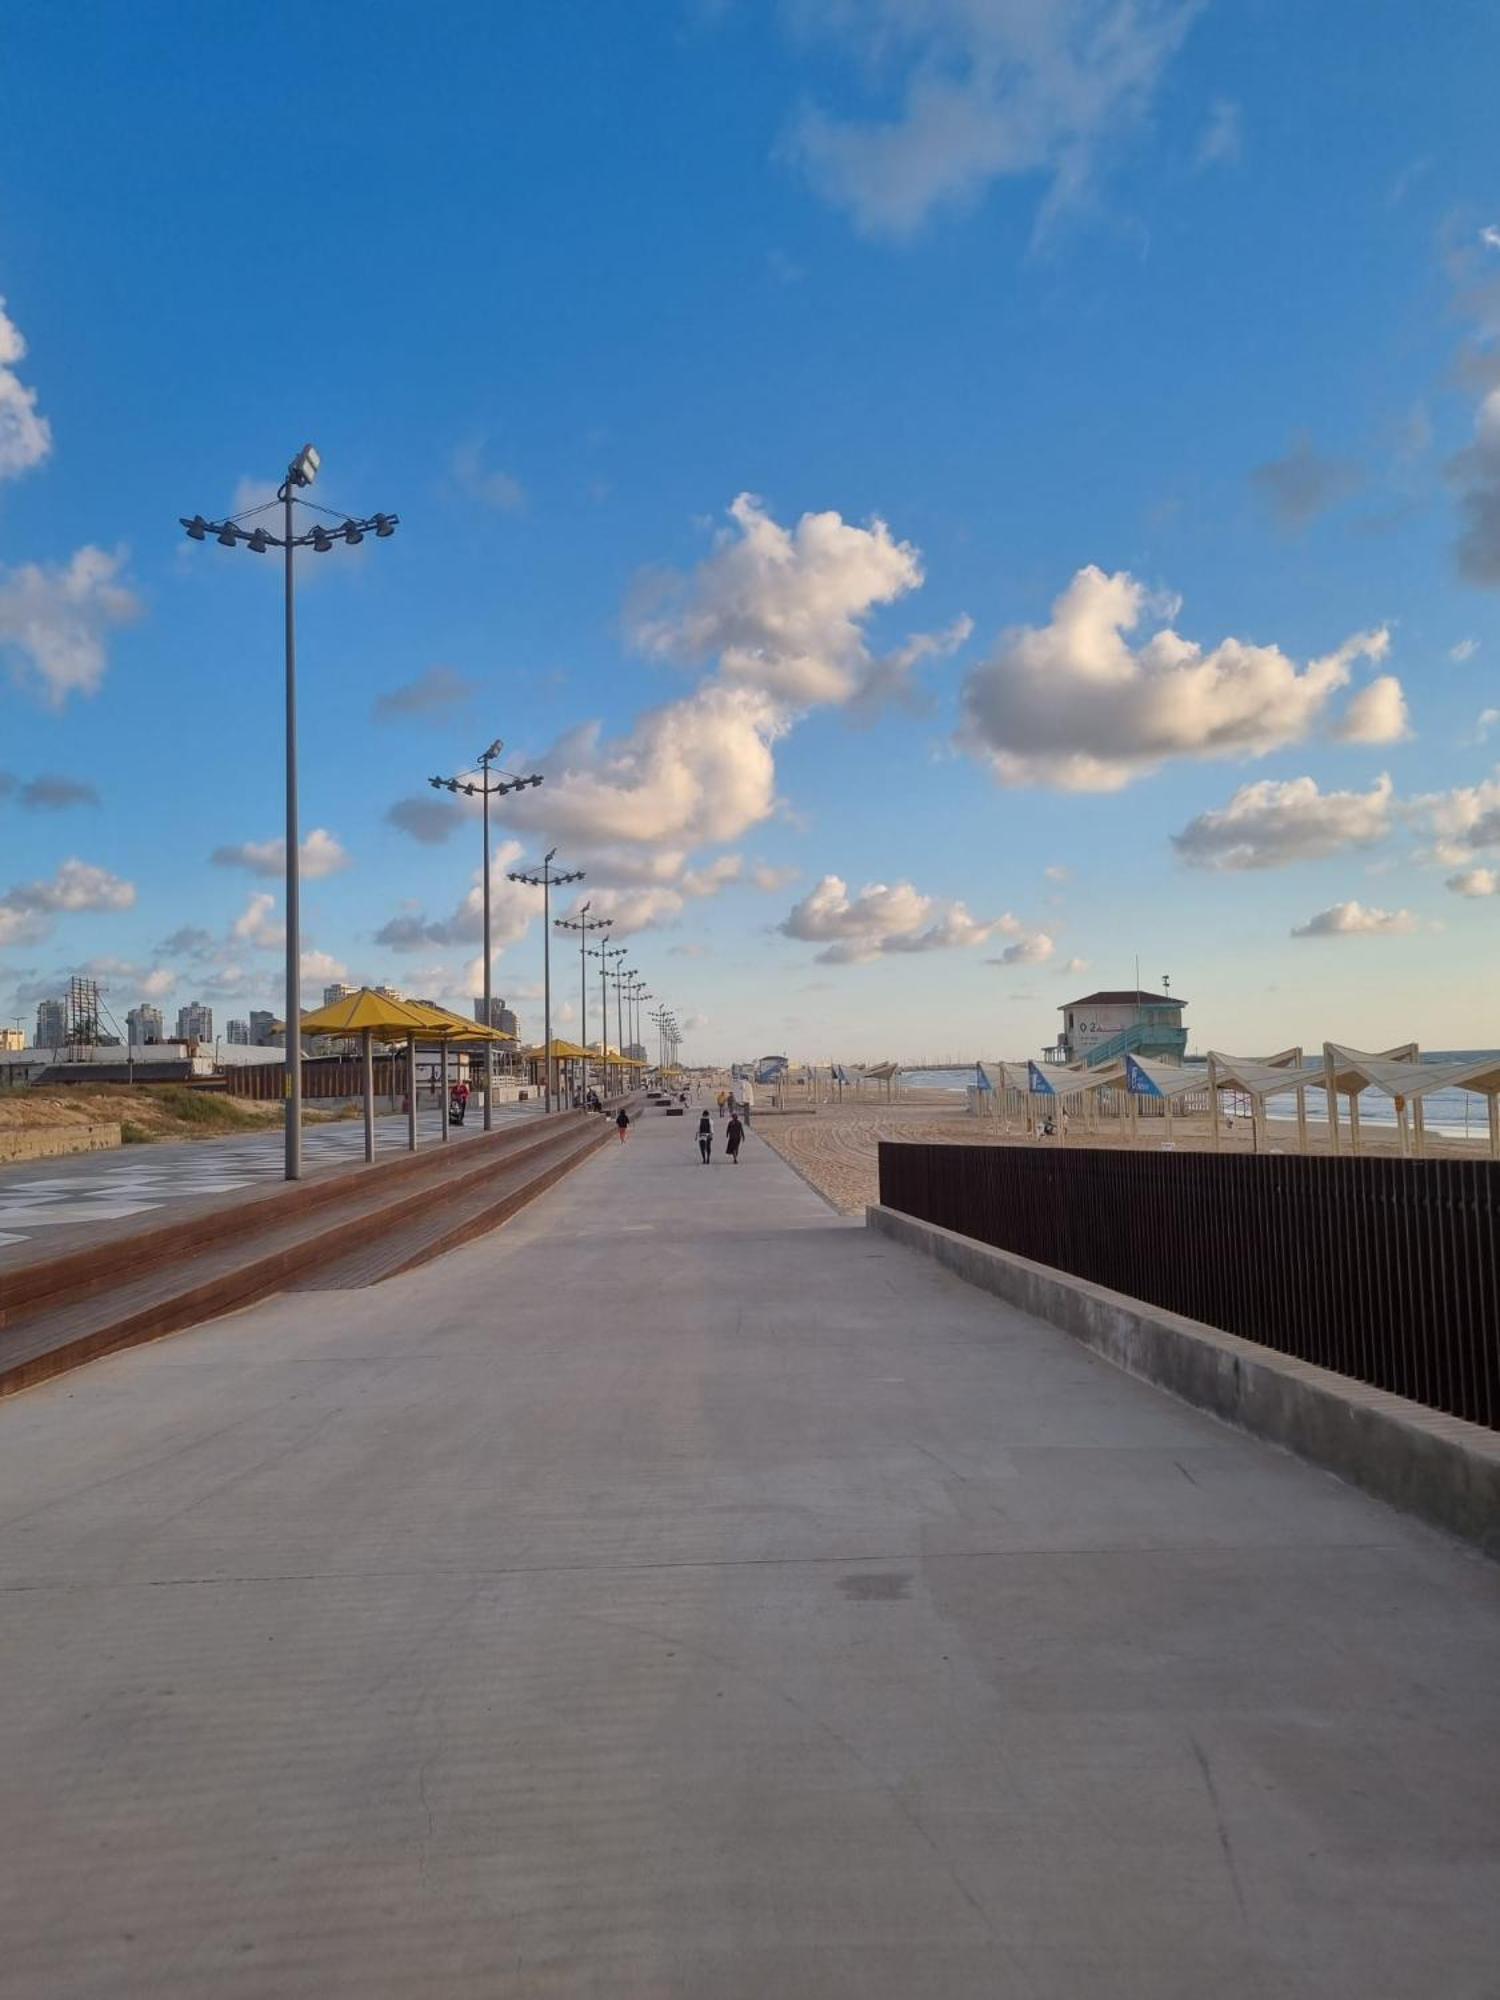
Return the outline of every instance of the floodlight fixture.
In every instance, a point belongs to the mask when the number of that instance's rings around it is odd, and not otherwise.
[[[288,474],[288,482],[299,487],[309,486],[314,482],[321,464],[320,455],[314,446],[309,442],[292,462]]]

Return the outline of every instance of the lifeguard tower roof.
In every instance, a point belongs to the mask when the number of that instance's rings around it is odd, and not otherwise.
[[[1180,1009],[1188,1004],[1183,996],[1135,989],[1121,990],[1100,990],[1060,1005],[1059,1011],[1065,1011],[1069,1008],[1085,1006],[1174,1006]]]

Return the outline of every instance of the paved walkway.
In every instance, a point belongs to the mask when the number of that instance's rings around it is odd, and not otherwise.
[[[284,1131],[279,1127],[218,1138],[137,1145],[110,1151],[12,1163],[0,1169],[0,1276],[9,1257],[18,1258],[41,1245],[58,1254],[88,1245],[102,1226],[141,1216],[157,1222],[159,1208],[205,1202],[246,1187],[276,1184],[284,1176]],[[359,1118],[303,1127],[304,1172],[363,1161],[364,1125]],[[375,1122],[378,1159],[407,1150],[408,1126],[404,1113],[380,1115]],[[418,1144],[442,1145],[442,1120],[432,1105],[419,1103]],[[497,1106],[496,1126],[539,1116],[534,1103]],[[452,1131],[450,1144],[482,1133],[482,1113],[476,1109],[470,1121]]]
[[[698,1166],[689,1121],[651,1115],[627,1148],[612,1147],[502,1232],[374,1292],[289,1297],[94,1366],[0,1408],[0,1996],[44,2000],[161,1996],[666,2000],[1491,2000],[1500,1990],[1500,1579],[1494,1569],[1332,1480],[1208,1421],[829,1210],[757,1140],[741,1166]]]

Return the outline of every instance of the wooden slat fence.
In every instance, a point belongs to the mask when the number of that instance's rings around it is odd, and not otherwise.
[[[943,1145],[885,1141],[878,1148],[881,1204],[1480,1424],[1500,1429],[1500,1161],[1113,1151],[1099,1148]]]

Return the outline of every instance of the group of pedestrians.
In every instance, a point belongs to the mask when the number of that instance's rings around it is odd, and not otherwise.
[[[737,1165],[745,1130],[737,1111],[730,1111],[724,1133],[726,1150],[733,1163]],[[709,1111],[705,1108],[701,1115],[697,1132],[698,1145],[703,1165],[711,1164],[714,1135],[713,1126]]]

